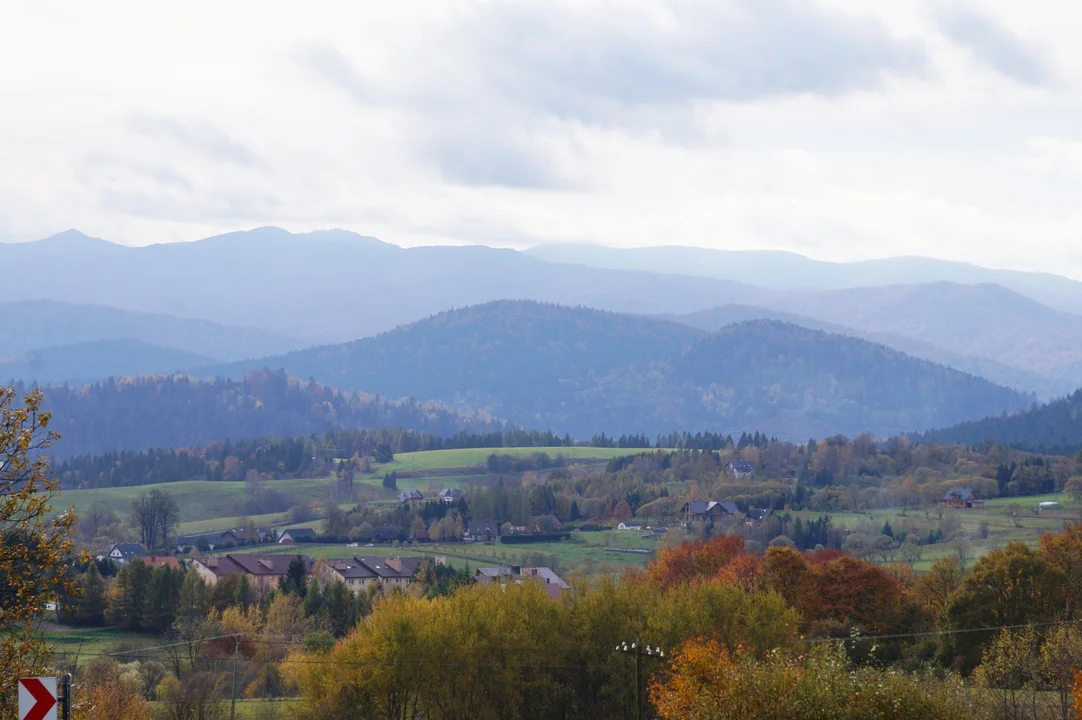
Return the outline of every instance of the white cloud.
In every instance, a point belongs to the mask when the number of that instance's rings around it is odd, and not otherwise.
[[[517,246],[544,241],[591,241],[628,246],[673,243],[735,248],[776,247],[836,260],[921,254],[1082,276],[1073,190],[1082,179],[1079,88],[1066,81],[1082,69],[1076,41],[1082,9],[1045,0],[1021,4],[999,0],[956,5],[913,0],[888,4],[849,0],[727,0],[715,3],[652,0],[531,3],[519,0],[281,5],[249,2],[222,4],[198,1],[179,6],[129,2],[105,14],[76,1],[5,5],[0,11],[0,63],[20,71],[0,75],[5,111],[0,122],[0,236],[30,240],[70,226],[128,244],[191,239],[249,226],[277,224],[299,231],[340,225],[402,244],[478,242]]]

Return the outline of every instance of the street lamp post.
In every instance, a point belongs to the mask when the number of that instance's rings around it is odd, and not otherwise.
[[[664,651],[659,647],[652,648],[648,645],[644,645],[641,640],[636,640],[629,645],[625,641],[616,647],[617,652],[629,653],[635,655],[635,690],[636,720],[643,720],[644,714],[642,679],[642,662],[644,657],[649,658],[664,659],[665,655]]]

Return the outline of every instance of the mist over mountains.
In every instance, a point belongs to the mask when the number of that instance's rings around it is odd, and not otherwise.
[[[1051,275],[1005,271],[920,258],[901,258],[864,263],[823,263],[789,253],[719,251],[680,247],[627,251],[589,246],[542,246],[523,252],[478,246],[404,248],[340,229],[298,234],[267,226],[187,243],[126,247],[70,231],[37,242],[0,245],[0,262],[22,270],[11,275],[7,302],[0,304],[0,379],[59,384],[180,372],[202,379],[235,378],[266,368],[347,391],[446,403],[469,416],[477,411],[518,425],[588,436],[596,432],[761,431],[795,439],[865,432],[885,436],[1026,411],[1034,401],[1066,396],[1082,383],[1082,283]]]

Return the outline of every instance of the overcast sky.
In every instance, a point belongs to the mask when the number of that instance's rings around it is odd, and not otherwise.
[[[11,2],[0,7],[0,239],[27,241],[70,227],[128,245],[192,239],[271,223],[297,231],[341,226],[403,245],[467,242],[522,247],[543,242],[586,241],[621,246],[682,244],[733,249],[777,247],[835,261],[910,254],[968,260],[991,266],[1047,270],[1082,278],[1082,96],[1082,6],[1051,0],[970,2],[811,0],[371,2]]]

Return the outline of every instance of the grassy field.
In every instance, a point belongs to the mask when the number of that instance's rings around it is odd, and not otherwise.
[[[44,635],[53,653],[58,655],[90,658],[103,653],[113,652],[123,645],[132,646],[148,646],[160,643],[161,639],[140,634],[123,632],[109,628],[76,628],[50,624]]]
[[[175,498],[180,509],[179,533],[190,534],[220,530],[240,525],[239,507],[245,498],[245,482],[188,480],[182,481],[127,487],[63,491],[53,503],[57,510],[73,505],[77,513],[86,513],[96,502],[124,517],[131,513],[131,500],[154,489],[166,490]],[[393,471],[421,475],[398,479],[398,487],[426,490],[429,486],[456,487],[480,479],[478,475],[463,474],[461,470],[481,467],[493,452],[517,456],[525,456],[538,452],[578,459],[602,462],[619,455],[633,454],[638,450],[580,447],[458,449],[398,454],[394,461],[376,467],[373,472],[359,477],[356,482],[376,488],[383,500],[393,502],[394,492],[382,490],[383,474]],[[334,483],[331,477],[267,481],[267,487],[292,496],[299,503],[309,504],[329,497]],[[288,525],[285,512],[250,516],[260,526],[285,527],[319,527],[319,519]],[[351,509],[353,504],[342,504],[343,509]]]
[[[615,547],[654,550],[658,541],[642,538],[635,532],[577,533],[574,540],[546,543],[518,544],[513,545],[497,543],[402,544],[398,547],[384,545],[349,547],[344,544],[309,544],[285,546],[263,546],[239,548],[231,552],[245,552],[257,554],[290,554],[301,553],[314,557],[324,557],[328,559],[344,559],[356,556],[443,556],[450,565],[461,567],[467,563],[472,567],[506,564],[523,564],[524,555],[539,553],[556,558],[559,571],[566,573],[579,568],[587,557],[596,568],[607,565],[615,571],[628,567],[643,567],[651,556],[645,553],[630,553],[607,551],[605,547]]]
[[[493,453],[518,457],[528,456],[538,453],[545,453],[552,457],[562,456],[570,459],[606,461],[614,457],[636,454],[643,450],[587,447],[530,447],[526,448],[468,448],[397,454],[392,462],[381,465],[372,473],[359,477],[360,481],[379,487],[385,474],[394,471],[400,474],[397,483],[399,489],[416,489],[423,490],[433,483],[442,487],[457,487],[476,480],[478,476],[453,472],[457,469],[482,467]],[[400,477],[404,473],[417,474],[417,477]]]
[[[74,506],[77,513],[86,513],[94,503],[99,502],[123,517],[130,513],[132,500],[153,489],[167,490],[176,500],[180,510],[182,523],[225,517],[244,499],[245,482],[188,480],[175,482],[126,487],[62,491],[54,501],[54,506],[58,508]],[[330,482],[328,478],[271,481],[268,486],[280,491],[293,494],[300,499],[314,500],[326,497]]]
[[[895,532],[913,525],[920,528],[938,527],[941,513],[948,523],[954,522],[972,538],[972,560],[1017,540],[1035,547],[1042,533],[1059,531],[1065,523],[1078,520],[1082,507],[1069,496],[1063,493],[1033,496],[997,498],[986,501],[984,508],[960,510],[944,510],[934,507],[927,510],[915,508],[889,508],[859,513],[847,512],[823,513],[807,512],[798,514],[804,518],[813,518],[821,514],[830,516],[836,526],[855,530],[863,523],[870,523],[880,528],[888,520]],[[947,542],[924,547],[921,559],[913,568],[919,572],[928,570],[935,559],[955,554],[953,548]],[[1031,511],[1042,502],[1058,502],[1060,507],[1035,514]]]

